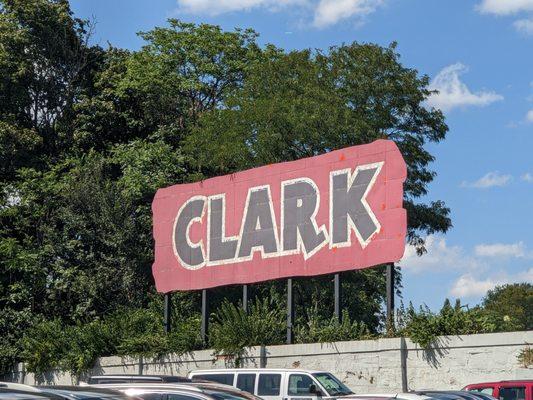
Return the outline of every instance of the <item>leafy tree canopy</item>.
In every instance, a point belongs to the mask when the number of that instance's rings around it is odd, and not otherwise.
[[[76,360],[76,353],[100,327],[99,321],[121,309],[133,311],[160,304],[150,275],[153,256],[151,201],[157,188],[266,164],[319,154],[342,147],[389,137],[397,143],[408,164],[405,203],[409,220],[409,240],[423,252],[423,238],[426,233],[445,232],[451,225],[449,211],[442,202],[421,202],[435,173],[429,168],[433,158],[425,145],[445,139],[447,128],[441,111],[426,108],[424,101],[429,95],[428,77],[402,65],[394,44],[386,48],[371,44],[352,43],[321,51],[302,50],[287,52],[272,45],[259,46],[254,30],[223,31],[219,26],[185,23],[177,20],[140,34],[146,43],[138,52],[90,44],[94,24],[74,17],[67,0],[0,0],[0,336],[4,339],[0,351],[0,369],[29,354],[34,337],[49,338],[59,331],[68,331],[77,341],[67,348],[62,362],[54,358],[48,361],[78,371],[97,354],[132,351],[141,353],[154,344],[149,337],[129,337],[109,348],[95,342],[88,357]],[[358,326],[375,335],[383,325],[382,306],[386,289],[382,268],[342,274],[347,321],[343,329]],[[328,309],[333,290],[330,276],[296,280],[295,289],[298,323],[310,329],[303,337],[329,337],[329,331],[320,331],[317,321],[330,321],[332,310]],[[266,303],[257,303],[258,311],[268,303],[283,308],[284,281],[254,285],[253,292]],[[197,293],[181,293],[174,298],[179,315],[196,322],[199,298]],[[213,311],[226,300],[238,302],[239,288],[223,288],[213,291]],[[43,345],[34,366],[43,365],[48,345]],[[167,348],[183,347],[181,338]],[[398,273],[397,289],[401,288],[401,277]]]
[[[488,292],[483,300],[483,305],[486,310],[498,318],[499,323],[503,330],[529,330],[533,329],[533,284],[529,283],[517,283],[498,286]]]

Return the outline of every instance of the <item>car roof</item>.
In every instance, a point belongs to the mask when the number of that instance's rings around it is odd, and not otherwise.
[[[203,374],[212,373],[210,374],[229,373],[239,373],[256,372],[260,373],[281,372],[320,373],[328,373],[330,372],[319,370],[312,370],[289,368],[216,368],[218,369],[195,370],[191,371],[188,375],[201,373]]]
[[[440,397],[455,398],[472,399],[481,398],[485,397],[477,393],[469,391],[455,390],[421,390],[414,393],[429,395],[428,396],[434,397],[434,395],[438,395]]]
[[[45,399],[60,400],[64,400],[64,398],[60,396],[53,394],[36,391],[29,391],[17,389],[8,388],[4,387],[0,387],[0,399],[5,400],[3,399],[17,400],[15,399],[26,400],[40,400]]]
[[[250,393],[229,385],[220,384],[212,382],[171,383],[150,383],[134,382],[136,383],[96,384],[90,386],[94,387],[109,388],[124,391],[127,389],[149,389],[156,390],[177,391],[190,393],[192,392],[200,394],[209,395],[213,394],[213,392],[222,392],[252,400],[260,399],[258,397]]]
[[[162,383],[158,384],[152,383],[145,384],[139,383],[119,383],[121,384],[101,385],[92,385],[89,387],[101,388],[110,387],[127,395],[137,396],[147,392],[157,392],[179,394],[183,394],[193,396],[198,396],[202,398],[208,398],[209,394],[198,388],[192,387],[185,387],[181,385],[169,384]]]
[[[448,392],[436,391],[429,390],[427,391],[413,391],[412,393],[420,395],[425,395],[425,396],[442,398],[447,399],[461,399],[462,397],[457,394],[449,393]]]
[[[481,385],[491,385],[504,384],[511,383],[509,384],[524,383],[533,383],[533,379],[520,379],[516,380],[505,380],[488,382],[472,383],[465,386],[466,387]]]
[[[383,396],[379,395],[367,394],[369,395],[357,395],[358,400],[359,399],[372,400],[374,400],[393,399],[394,397]],[[350,397],[352,397],[351,395]]]
[[[93,380],[140,380],[145,381],[164,382],[190,382],[189,378],[183,376],[165,375],[145,375],[123,374],[115,374],[111,375],[95,375],[88,378],[89,382]]]
[[[122,383],[100,384],[95,384],[84,387],[95,388],[119,389],[121,390],[125,388],[139,388],[162,389],[170,389],[190,391],[195,392],[201,393],[204,391],[202,389],[192,385],[175,383],[162,383],[164,382],[156,383],[148,382],[144,383],[140,382],[134,382],[130,383]]]
[[[246,392],[229,385],[206,382],[178,383],[167,383],[163,382],[157,383],[145,382],[147,383],[137,382],[133,382],[131,383],[121,383],[99,384],[90,385],[89,387],[102,388],[107,388],[121,390],[125,388],[139,388],[162,389],[186,391],[200,393],[221,391],[224,392],[229,392],[237,394],[242,394],[242,396],[249,396],[249,393]]]
[[[68,386],[59,385],[55,386],[37,386],[36,388],[43,392],[48,393],[56,394],[68,399],[97,399],[101,398],[108,399],[121,399],[125,398],[124,394],[118,391],[107,388],[99,388],[88,386]]]
[[[385,398],[390,399],[415,400],[426,400],[431,398],[425,395],[408,392],[401,392],[399,393],[388,393],[382,394],[384,393],[376,394],[358,394],[343,396],[343,399],[356,398]]]

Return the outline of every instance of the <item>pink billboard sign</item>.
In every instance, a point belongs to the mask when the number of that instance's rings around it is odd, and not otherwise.
[[[403,184],[406,178],[406,165],[395,143],[388,140],[379,140],[369,144],[346,148],[310,158],[270,165],[189,184],[176,185],[158,190],[152,202],[155,246],[155,258],[153,270],[157,290],[164,293],[177,290],[193,290],[233,284],[245,284],[290,277],[312,276],[362,268],[398,261],[404,254],[406,230],[406,211],[403,207]]]

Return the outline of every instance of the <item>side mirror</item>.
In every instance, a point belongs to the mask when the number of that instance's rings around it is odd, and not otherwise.
[[[318,389],[317,388],[315,384],[310,384],[309,387],[309,393],[320,397],[321,395],[322,397],[322,391]]]

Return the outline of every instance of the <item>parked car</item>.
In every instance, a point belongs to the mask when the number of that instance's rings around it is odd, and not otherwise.
[[[354,394],[351,390],[332,374],[328,372],[293,369],[254,369],[230,369],[200,370],[189,372],[188,378],[195,380],[206,380],[233,386],[267,400],[298,400],[304,398],[308,400],[313,400],[321,397],[325,399]]]
[[[501,400],[533,400],[533,380],[510,380],[508,381],[490,382],[471,384],[467,385],[462,389],[468,391],[481,393],[490,395]]]
[[[63,400],[66,398],[55,395],[44,393],[37,391],[30,391],[5,387],[0,386],[0,400]]]
[[[39,386],[35,387],[39,390],[38,394],[42,393],[55,395],[65,400],[130,400],[137,399],[118,391],[106,388],[96,388],[88,386]]]
[[[128,395],[136,396],[146,400],[262,400],[257,397],[245,392],[230,386],[220,385],[210,383],[206,384],[182,383],[183,384],[165,383],[154,384],[150,383],[121,383],[119,384],[110,384],[91,386],[92,387],[108,387],[122,392]]]
[[[219,384],[211,381],[205,381],[197,380],[190,383],[182,384],[188,387],[196,387],[203,390],[214,390],[233,395],[248,400],[261,400],[261,398],[253,394],[235,387],[228,385]]]
[[[126,374],[122,375],[111,375],[91,376],[87,381],[88,384],[96,384],[119,383],[132,383],[136,382],[145,383],[173,383],[190,382],[191,380],[185,377],[178,376],[164,375],[128,375]]]
[[[431,400],[431,397],[410,392],[400,393],[376,394],[362,394],[352,395],[346,396],[346,399],[363,400]]]
[[[431,397],[435,399],[444,400],[496,400],[495,398],[489,395],[477,392],[460,391],[440,390],[428,390],[426,391],[413,391],[413,393],[424,395]]]

